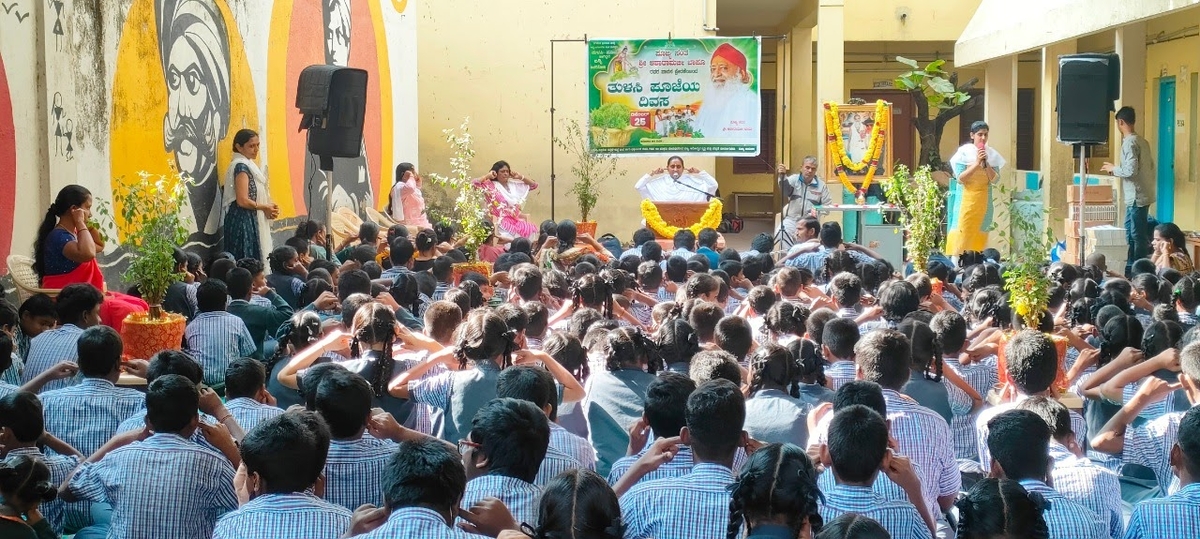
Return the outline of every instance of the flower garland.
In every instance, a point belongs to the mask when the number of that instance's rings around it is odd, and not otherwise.
[[[841,134],[839,120],[838,105],[831,102],[825,103],[825,118],[828,146],[833,157],[836,161],[835,173],[847,191],[856,193],[856,198],[862,198],[871,184],[877,171],[887,132],[887,125],[890,114],[887,114],[890,104],[879,99],[876,104],[874,123],[867,151],[862,162],[853,162],[847,154]],[[846,170],[861,172],[864,168],[868,170],[860,187],[855,187],[848,177]]]
[[[641,212],[649,228],[663,238],[672,238],[681,228],[665,223],[653,201],[644,198],[641,203]],[[695,234],[699,234],[700,230],[707,228],[717,229],[721,222],[723,206],[719,199],[714,198],[710,202],[708,208],[702,216],[699,222],[686,227]]]

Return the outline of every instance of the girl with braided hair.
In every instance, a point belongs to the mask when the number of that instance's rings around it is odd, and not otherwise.
[[[396,398],[407,399],[443,410],[446,418],[442,438],[456,443],[470,431],[472,418],[485,404],[496,397],[496,381],[501,370],[512,365],[512,357],[516,347],[516,332],[511,330],[500,316],[488,310],[479,309],[471,312],[455,332],[455,345],[430,356],[427,361],[412,367],[392,380],[388,387],[389,393]],[[429,377],[424,376],[439,365],[448,371]]]
[[[707,273],[697,273],[687,280],[684,287],[684,299],[696,299],[716,303],[720,290],[720,280],[717,278]]]
[[[772,443],[755,451],[743,466],[737,480],[731,485],[730,518],[727,539],[745,538],[811,538],[820,531],[823,523],[818,509],[823,497],[816,483],[817,472],[812,462],[801,447],[791,444]]]
[[[973,401],[960,388],[943,383],[943,377],[948,370],[943,368],[943,354],[935,333],[926,323],[906,318],[896,329],[909,339],[911,353],[910,366],[911,372],[909,382],[904,386],[903,393],[924,406],[936,412],[950,423],[955,415],[968,415],[973,407]],[[951,396],[952,388],[957,391]]]
[[[827,364],[818,352],[818,345],[813,341],[806,339],[796,339],[787,345],[787,349],[799,369],[799,384],[797,396],[806,407],[810,410],[822,403],[828,402],[832,404],[835,393],[825,375],[825,368]]]
[[[977,482],[966,495],[955,502],[960,514],[956,539],[1017,539],[1049,539],[1049,529],[1043,514],[1050,505],[1040,494],[1029,492],[1016,480],[988,478]]]
[[[750,376],[749,397],[746,401],[746,415],[744,428],[751,438],[766,443],[784,443],[805,444],[808,438],[806,421],[807,405],[799,398],[800,366],[788,349],[773,343],[758,348],[750,358]]]
[[[38,508],[41,503],[53,501],[57,496],[57,488],[51,481],[51,473],[47,466],[41,459],[25,455],[18,455],[6,461],[0,461],[0,497],[4,500],[0,507],[0,537],[19,539],[46,539],[59,537],[48,521],[44,519]]]
[[[776,342],[785,346],[792,341],[803,337],[807,330],[807,320],[811,313],[807,307],[790,301],[780,301],[771,307],[767,313],[761,330],[766,337],[767,341]],[[760,344],[764,342],[760,340]]]
[[[268,374],[267,385],[268,391],[276,398],[278,406],[284,409],[296,404],[303,404],[304,400],[297,389],[297,374],[292,374],[286,381],[280,378],[281,373],[288,363],[285,359],[308,347],[320,339],[322,332],[320,315],[311,311],[302,311],[293,315],[285,326],[285,333],[278,339],[278,347],[265,366]]]
[[[549,322],[552,329],[562,329],[563,321],[570,318],[578,309],[588,308],[597,310],[607,319],[618,319],[627,324],[636,326],[640,325],[637,319],[627,311],[614,303],[613,296],[617,291],[620,278],[616,272],[608,271],[597,274],[593,273],[586,274],[570,283],[569,288],[571,296],[569,300],[565,301],[560,309],[550,317]]]
[[[664,323],[657,333],[655,339],[654,348],[656,352],[655,356],[660,363],[651,365],[650,372],[656,372],[662,364],[667,371],[680,373],[685,375],[689,374],[691,360],[694,355],[700,351],[699,338],[693,327],[687,322],[681,319],[674,319]]]
[[[643,415],[647,387],[654,381],[662,366],[655,344],[639,328],[622,328],[610,331],[603,346],[605,371],[593,371],[586,381],[586,396],[583,406],[590,436],[598,458],[596,471],[606,477],[612,464],[625,455],[628,446],[630,429]]]
[[[623,539],[625,527],[622,520],[618,498],[605,480],[594,471],[583,469],[574,469],[558,475],[544,488],[539,504],[539,516],[536,527],[524,523],[520,532],[510,530],[499,533],[498,539]]]

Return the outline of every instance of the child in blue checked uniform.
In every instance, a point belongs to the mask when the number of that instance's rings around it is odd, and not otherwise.
[[[1004,537],[1019,537],[1025,539],[1048,539],[1049,533],[1043,514],[1049,505],[1041,495],[1027,492],[1019,482],[1009,479],[986,478],[977,482],[966,496],[959,499],[955,504],[959,511],[958,537],[966,539]]]
[[[431,438],[421,440],[402,443],[389,459],[382,484],[384,504],[382,508],[371,507],[360,508],[349,534],[362,539],[407,538],[440,539],[464,539],[470,537],[452,526],[466,486],[466,476],[460,456],[446,444]]]
[[[1166,498],[1146,501],[1135,507],[1125,535],[1125,539],[1149,539],[1175,537],[1195,537],[1200,535],[1200,408],[1194,407],[1185,413],[1179,424],[1177,441],[1170,451],[1170,460],[1181,486],[1180,490]],[[1200,353],[1199,345],[1191,345],[1191,352]]]
[[[743,467],[741,473],[732,486],[728,538],[741,537],[744,526],[747,539],[761,538],[808,537],[820,531],[822,522],[817,508],[822,493],[817,489],[815,468],[801,446],[775,443],[756,450]]]
[[[538,520],[537,502],[541,494],[540,488],[533,484],[546,453],[550,437],[549,423],[544,412],[528,401],[499,397],[487,403],[473,418],[471,431],[458,444],[467,473],[468,481],[460,506],[465,510],[471,510],[473,506],[486,498],[497,498],[507,506],[517,522],[532,523]]]

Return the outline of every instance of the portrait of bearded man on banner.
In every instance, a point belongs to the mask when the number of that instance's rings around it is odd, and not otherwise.
[[[748,69],[748,61],[745,54],[729,43],[724,43],[713,52],[710,62],[710,79],[694,126],[708,139],[758,139],[758,124],[761,112],[759,97],[753,87],[753,78]]]
[[[364,147],[357,158],[334,158],[332,209],[347,208],[361,217],[366,207],[374,206],[374,195]],[[325,61],[327,65],[348,66],[351,52],[352,19],[351,0],[320,0],[324,27]],[[305,162],[306,194],[309,215],[322,220],[327,218],[327,201],[329,197],[329,183],[319,169],[319,157],[308,153]],[[379,112],[368,110],[368,115]]]
[[[156,0],[155,11],[160,60],[167,84],[168,110],[163,121],[163,139],[166,150],[174,155],[178,170],[191,178],[194,184],[189,187],[189,200],[198,232],[191,239],[209,248],[217,244],[221,222],[220,191],[216,167],[217,149],[228,130],[230,119],[230,54],[227,30],[224,21],[213,0]]]

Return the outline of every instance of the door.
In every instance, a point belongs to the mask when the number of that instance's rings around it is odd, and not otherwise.
[[[914,158],[916,154],[916,132],[913,123],[915,108],[911,94],[897,90],[851,90],[851,97],[865,100],[870,105],[880,99],[892,103],[892,121],[894,126],[904,126],[904,129],[896,128],[891,131],[893,157],[896,163],[904,164],[911,169],[915,168],[916,162]]]
[[[1157,169],[1157,205],[1156,217],[1159,222],[1173,222],[1175,178],[1176,95],[1176,77],[1163,77],[1159,81],[1157,155],[1156,163]]]

